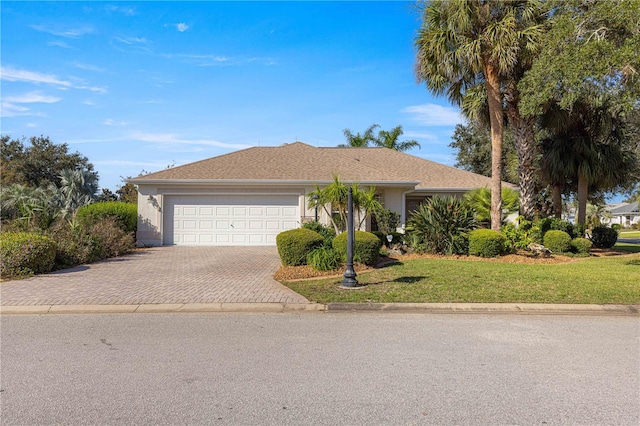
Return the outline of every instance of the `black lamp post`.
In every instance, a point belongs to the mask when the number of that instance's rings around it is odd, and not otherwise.
[[[314,194],[312,197],[313,200],[315,205],[315,222],[318,222],[318,208],[319,196],[318,194]]]
[[[355,239],[354,221],[353,212],[353,200],[352,189],[350,186],[348,194],[348,207],[347,230],[347,258],[346,269],[344,274],[344,278],[341,284],[341,287],[349,288],[353,288],[357,286],[356,273],[353,266],[353,255]]]

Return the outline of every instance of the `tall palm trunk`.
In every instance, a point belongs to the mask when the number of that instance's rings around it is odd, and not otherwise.
[[[499,77],[497,69],[490,64],[489,61],[485,61],[485,67],[484,71],[488,101],[490,119],[492,152],[491,156],[492,160],[491,193],[491,229],[499,232],[502,220],[502,200],[501,196],[502,170],[503,118],[503,111]]]
[[[578,194],[577,192],[578,199],[578,204],[577,223],[580,225],[584,225],[586,222],[586,208],[587,202],[589,181],[588,178],[581,173],[578,173]]]
[[[534,118],[523,118],[520,114],[517,104],[508,103],[507,108],[507,114],[514,137],[516,151],[518,156],[518,167],[520,198],[520,214],[531,221],[535,213],[536,187],[536,173],[535,160],[537,152],[537,145],[535,139]]]
[[[554,184],[552,187],[552,199],[554,216],[560,219],[562,216],[562,212],[563,208],[562,203],[562,186],[558,184]]]

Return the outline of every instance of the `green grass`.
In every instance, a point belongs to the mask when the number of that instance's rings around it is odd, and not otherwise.
[[[624,251],[632,253],[640,253],[640,245],[638,244],[624,243],[619,242],[615,244],[614,248],[618,250]]]
[[[621,230],[619,234],[619,238],[627,238],[631,239],[640,238],[640,231],[625,230]]]
[[[640,253],[623,256],[579,259],[567,264],[513,264],[464,260],[424,259],[408,260],[404,262],[359,275],[358,282],[367,286],[356,290],[339,289],[340,279],[330,279],[282,283],[317,303],[344,302],[417,302],[547,303],[596,304],[640,304]]]

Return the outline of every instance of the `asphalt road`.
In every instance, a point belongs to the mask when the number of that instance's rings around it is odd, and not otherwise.
[[[640,317],[483,315],[308,313],[304,314],[167,314],[4,316],[0,319],[1,425],[101,424],[144,425],[212,424],[297,425],[324,424],[341,425],[414,424],[541,425],[545,424],[640,425]]]

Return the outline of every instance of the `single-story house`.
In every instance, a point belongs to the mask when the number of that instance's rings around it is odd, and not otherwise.
[[[126,180],[138,186],[138,240],[139,245],[275,245],[276,235],[282,231],[300,227],[304,222],[315,219],[315,208],[308,208],[308,194],[316,189],[316,185],[322,187],[330,183],[336,174],[343,183],[358,182],[363,189],[373,186],[383,206],[399,213],[403,225],[413,210],[428,197],[438,194],[462,194],[469,190],[490,185],[490,178],[386,148],[314,147],[301,142],[274,147],[254,147]],[[327,217],[321,212],[320,221],[328,223]]]
[[[638,202],[631,203],[621,203],[615,204],[605,207],[607,214],[601,218],[601,222],[607,224],[619,224],[625,227],[631,227],[631,225],[638,224],[640,223],[640,215]]]

